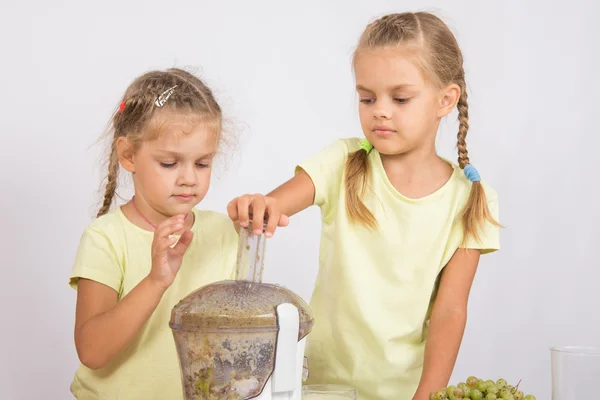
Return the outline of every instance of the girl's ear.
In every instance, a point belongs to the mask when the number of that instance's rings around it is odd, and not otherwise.
[[[440,101],[439,105],[438,116],[440,118],[444,117],[449,114],[454,108],[457,104],[461,94],[461,90],[459,85],[455,84],[449,84],[441,93]]]
[[[134,156],[133,148],[127,137],[122,136],[117,139],[116,143],[116,147],[118,158],[120,163],[126,171],[133,173],[135,172],[135,166],[134,159],[133,154]]]

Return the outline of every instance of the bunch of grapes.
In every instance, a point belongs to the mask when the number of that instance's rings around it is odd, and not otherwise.
[[[460,399],[483,400],[537,400],[533,395],[525,395],[519,388],[519,383],[515,386],[510,385],[503,379],[499,379],[495,382],[491,380],[484,380],[471,376],[464,382],[459,383],[457,386],[449,386],[436,392],[430,393],[430,400],[453,400]]]

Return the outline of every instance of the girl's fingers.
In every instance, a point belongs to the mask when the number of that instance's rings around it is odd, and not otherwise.
[[[236,223],[245,228],[249,227],[252,218],[252,227],[253,233],[259,235],[263,233],[263,229],[266,221],[266,229],[264,233],[270,238],[273,234],[278,226],[287,226],[289,222],[289,217],[280,214],[276,206],[275,199],[259,195],[251,195],[247,194],[234,199],[228,204],[227,209],[228,214],[231,220]],[[268,219],[264,217],[268,215]]]
[[[157,227],[154,236],[160,238],[165,238],[182,229],[183,228],[184,220],[183,216],[176,216],[170,218],[166,220]]]
[[[238,198],[237,205],[237,211],[239,222],[242,227],[247,227],[249,224],[249,210],[251,202],[251,199],[249,195],[245,195]]]
[[[153,249],[156,254],[164,253],[168,248],[177,242],[177,237],[168,236],[167,237],[159,238],[156,239],[153,246]]]
[[[163,252],[170,246],[176,242],[176,238],[172,238],[171,235],[183,228],[183,222],[184,224],[183,216],[176,216],[166,220],[158,225],[154,233],[154,237],[152,247],[158,252]]]
[[[252,227],[254,235],[260,235],[263,233],[263,229],[265,221],[265,213],[267,205],[263,196],[255,196],[252,201]]]
[[[289,223],[289,217],[286,215],[281,214],[278,222],[278,226],[283,227],[287,226]]]
[[[183,256],[191,243],[193,238],[193,234],[191,231],[187,230],[180,236],[179,240],[175,246],[172,249],[180,255]]]
[[[274,234],[280,219],[281,215],[277,207],[274,199],[270,199],[267,204],[268,216],[267,227],[266,225],[265,236],[268,237],[272,237]]]
[[[239,197],[238,197],[229,202],[227,207],[227,211],[230,218],[233,222],[238,222],[239,220],[238,205],[239,201]]]

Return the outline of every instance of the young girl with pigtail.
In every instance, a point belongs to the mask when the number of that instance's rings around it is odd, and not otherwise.
[[[77,290],[76,316],[74,338],[81,365],[71,385],[72,395],[82,400],[117,399],[142,399],[147,400],[184,399],[178,358],[169,322],[171,310],[184,297],[194,290],[206,284],[234,277],[238,236],[233,224],[226,215],[195,209],[208,192],[213,161],[223,142],[221,109],[207,86],[193,74],[180,69],[170,69],[165,71],[152,71],[139,76],[128,88],[112,118],[108,134],[111,141],[108,171],[104,200],[97,217],[83,232],[70,279],[70,285]],[[122,206],[111,208],[116,191],[120,169],[132,174],[134,197]]]
[[[299,165],[294,177],[267,195],[245,195],[232,200],[228,208],[231,219],[245,227],[250,224],[260,234],[264,215],[268,214],[267,235],[271,236],[278,225],[289,217],[312,205],[320,206],[322,222],[319,271],[311,302],[316,324],[308,340],[309,383],[339,383],[357,387],[360,400],[427,400],[431,393],[447,385],[454,367],[466,324],[468,297],[481,255],[499,249],[498,198],[494,190],[483,182],[471,163],[467,149],[468,107],[463,57],[453,34],[439,18],[429,13],[419,12],[386,15],[367,26],[359,41],[353,60],[361,126],[365,138],[340,139]],[[451,113],[456,106],[458,110],[458,165],[435,154],[435,139],[441,119]]]

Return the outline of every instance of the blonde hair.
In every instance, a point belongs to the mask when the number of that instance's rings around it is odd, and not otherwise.
[[[462,170],[470,163],[466,143],[466,137],[468,130],[468,106],[462,53],[454,36],[445,23],[434,15],[426,12],[402,13],[386,15],[368,25],[361,37],[354,55],[354,61],[361,51],[403,45],[409,45],[418,51],[417,64],[422,71],[428,82],[441,89],[446,85],[453,83],[460,87],[460,97],[457,104],[459,125],[457,137],[458,163]],[[367,186],[369,172],[368,153],[363,148],[349,155],[345,165],[346,183],[346,209],[350,219],[361,223],[372,229],[376,227],[377,223],[374,216],[361,200]],[[479,240],[479,228],[486,220],[499,227],[489,210],[485,193],[481,182],[473,182],[468,200],[462,215],[463,243],[470,235]]]
[[[188,115],[192,118],[199,118],[204,122],[209,123],[217,136],[217,140],[221,140],[222,120],[222,112],[211,91],[200,79],[191,73],[177,68],[173,68],[163,71],[150,71],[136,78],[130,85],[125,92],[118,109],[114,113],[104,136],[111,139],[108,161],[108,169],[102,205],[97,213],[97,217],[104,215],[110,210],[116,192],[120,166],[116,146],[119,137],[127,137],[135,152],[143,142],[157,138],[160,134],[160,124],[155,117],[158,111],[163,112],[175,112]],[[155,104],[159,96],[175,86],[177,86],[161,108]]]

